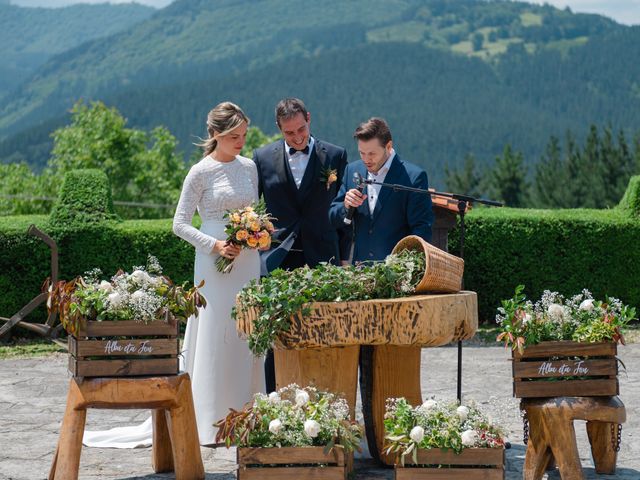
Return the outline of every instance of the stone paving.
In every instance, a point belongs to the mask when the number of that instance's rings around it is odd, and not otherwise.
[[[34,480],[47,478],[64,411],[69,376],[66,370],[66,355],[59,354],[46,357],[0,361],[0,480]],[[512,398],[509,353],[501,347],[468,345],[463,352],[463,396],[465,401],[473,399],[489,414],[506,428],[512,446],[507,452],[507,480],[521,479],[525,448],[517,399]],[[619,355],[628,370],[620,375],[621,397],[627,408],[627,421],[624,426],[616,476],[599,476],[594,470],[584,426],[576,424],[580,455],[586,479],[605,479],[636,480],[640,478],[640,343],[619,348]],[[80,469],[80,479],[131,480],[135,479],[156,480],[174,478],[168,474],[152,474],[150,449],[127,450],[83,448]],[[423,349],[422,390],[425,398],[435,395],[437,399],[454,399],[456,394],[456,375],[457,349],[453,347]],[[208,480],[225,480],[235,478],[235,450],[201,448]],[[88,410],[87,430],[142,422],[149,412],[129,410]],[[393,470],[376,467],[371,460],[361,456],[356,461],[356,479],[393,479]],[[549,479],[560,479],[557,469],[548,474]]]

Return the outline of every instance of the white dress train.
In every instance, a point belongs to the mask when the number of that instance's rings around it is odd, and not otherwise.
[[[233,263],[233,269],[227,275],[216,272],[215,261],[217,256],[210,253],[217,239],[225,240],[223,216],[226,210],[245,207],[258,198],[258,181],[256,167],[250,159],[238,156],[232,162],[219,162],[207,156],[191,168],[185,180],[174,219],[174,232],[196,247],[194,279],[196,285],[205,280],[201,291],[208,305],[200,311],[198,318],[190,318],[187,324],[180,364],[181,370],[189,373],[191,377],[197,426],[201,446],[214,443],[217,429],[212,425],[227,414],[230,408],[238,409],[251,400],[254,393],[264,391],[263,359],[253,357],[245,341],[239,338],[230,315],[237,293],[250,280],[259,277],[260,265],[258,252],[254,250],[243,250]],[[140,425],[114,428],[106,431],[84,433],[83,443],[88,446],[119,448],[133,448],[151,445],[152,426],[150,417]],[[200,231],[190,224],[196,208],[202,220]]]

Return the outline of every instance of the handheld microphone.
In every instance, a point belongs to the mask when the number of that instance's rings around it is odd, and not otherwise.
[[[366,185],[362,177],[358,172],[354,172],[353,177],[353,181],[358,191],[361,193],[363,192]],[[349,226],[352,222],[353,217],[357,208],[353,207],[348,207],[346,210],[346,214],[343,223]]]

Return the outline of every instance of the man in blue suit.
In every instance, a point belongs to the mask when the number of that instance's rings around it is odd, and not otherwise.
[[[342,225],[336,228],[329,222],[328,211],[332,201],[337,194],[347,162],[346,149],[312,137],[310,133],[310,115],[301,99],[287,98],[279,102],[275,110],[276,123],[284,138],[258,149],[253,153],[253,159],[257,166],[259,182],[259,195],[263,195],[267,209],[276,219],[274,224],[278,230],[278,243],[272,250],[262,253],[262,275],[277,268],[292,269],[308,265],[312,268],[321,262],[341,263],[341,250],[347,252],[350,241]],[[273,355],[270,351],[264,363],[267,392],[275,390],[275,374],[273,364]]]
[[[341,188],[329,211],[330,220],[334,226],[339,227],[344,224],[345,217],[349,208],[355,208],[353,215],[353,249],[352,262],[373,261],[383,260],[392,250],[398,241],[408,235],[417,235],[428,241],[431,241],[433,215],[430,195],[393,189],[372,184],[367,185],[365,190],[360,191],[355,184],[354,173],[358,173],[363,180],[367,179],[382,183],[395,184],[427,190],[428,186],[427,174],[419,167],[401,159],[394,150],[390,129],[382,118],[372,118],[358,126],[354,134],[361,159],[348,165],[345,171]]]
[[[381,261],[390,253],[397,242],[408,235],[417,235],[429,241],[431,237],[433,216],[430,194],[397,190],[372,184],[368,185],[360,191],[354,181],[354,172],[362,178],[378,182],[405,186],[427,190],[428,186],[427,174],[420,168],[399,158],[394,149],[390,130],[384,119],[372,118],[358,126],[354,134],[361,159],[347,166],[341,188],[331,207],[329,215],[331,222],[337,227],[343,224],[349,208],[354,208],[352,220],[353,232],[353,262]],[[373,373],[378,361],[376,357],[376,347],[364,344],[360,349],[360,386],[363,415],[365,420],[369,450],[373,458],[378,459],[381,452],[377,451],[376,436],[380,433],[374,431],[372,397],[374,377]],[[385,346],[387,352],[392,352],[395,347],[399,354],[404,347]]]

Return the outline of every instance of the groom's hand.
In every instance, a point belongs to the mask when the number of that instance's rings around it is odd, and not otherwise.
[[[353,207],[354,208],[358,208],[364,201],[367,197],[367,195],[362,193],[357,189],[350,189],[345,195],[344,204],[345,208]]]

